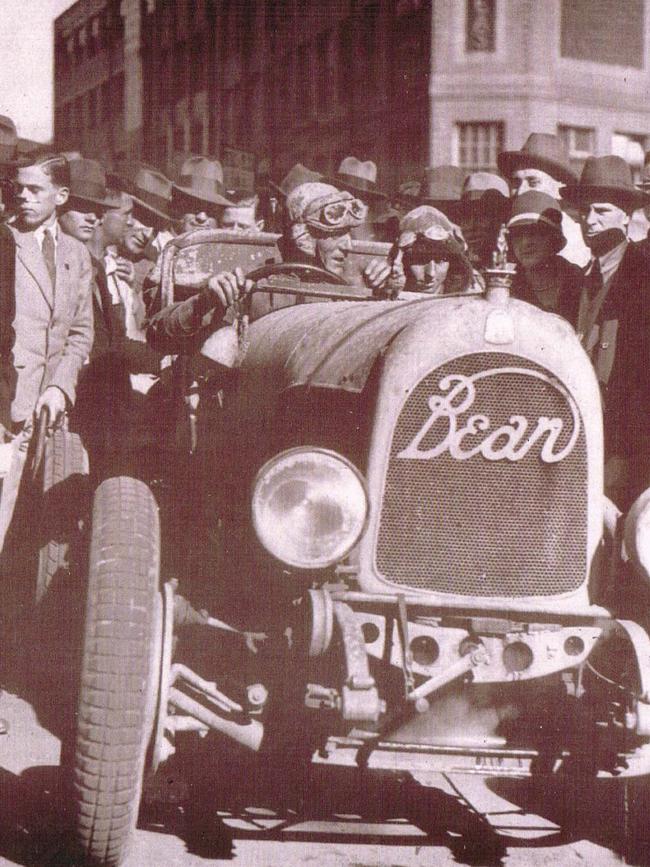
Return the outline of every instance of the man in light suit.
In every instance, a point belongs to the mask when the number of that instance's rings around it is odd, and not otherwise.
[[[0,390],[0,421],[7,431],[15,433],[31,423],[43,407],[47,407],[52,426],[74,403],[79,372],[92,347],[93,327],[90,256],[84,245],[60,230],[57,214],[65,208],[69,193],[69,164],[61,155],[42,155],[29,164],[18,165],[14,171],[15,221],[10,227],[16,246],[14,291],[15,311],[13,326],[15,337],[11,356],[2,356],[3,380],[10,387]]]

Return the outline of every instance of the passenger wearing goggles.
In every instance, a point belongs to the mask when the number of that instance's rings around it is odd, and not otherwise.
[[[422,292],[433,295],[480,291],[467,254],[467,246],[459,228],[434,207],[424,205],[409,212],[401,219],[399,236],[391,254],[394,269],[403,268],[405,282],[404,291]]]

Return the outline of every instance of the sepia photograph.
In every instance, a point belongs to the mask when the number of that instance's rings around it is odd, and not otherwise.
[[[452,867],[650,866],[650,1],[621,0],[0,0],[0,867]]]

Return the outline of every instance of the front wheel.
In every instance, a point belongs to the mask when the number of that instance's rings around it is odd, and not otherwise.
[[[128,843],[137,821],[146,755],[152,729],[159,678],[161,638],[161,602],[158,589],[160,537],[157,505],[147,486],[135,478],[122,477],[106,479],[96,491],[93,508],[88,590],[74,772],[77,841],[89,864],[116,867],[124,860]]]

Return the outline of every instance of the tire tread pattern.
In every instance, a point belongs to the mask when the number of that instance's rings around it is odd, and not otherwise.
[[[159,521],[156,503],[147,486],[136,479],[121,477],[106,480],[98,488],[94,499],[89,569],[89,580],[74,774],[77,814],[77,837],[89,864],[116,867],[123,859],[130,835],[136,824],[144,769],[144,758],[151,727],[147,709],[151,679],[156,673],[151,670],[151,649],[154,636],[155,604],[159,578]]]

